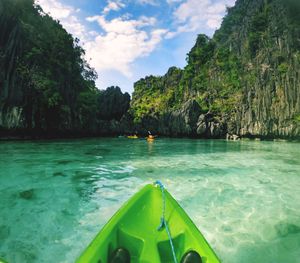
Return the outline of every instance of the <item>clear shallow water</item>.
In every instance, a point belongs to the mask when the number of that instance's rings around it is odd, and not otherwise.
[[[160,139],[151,144],[143,140],[116,139],[95,139],[42,142],[0,142],[0,255],[11,263],[28,262],[73,262],[122,203],[144,185],[160,179],[194,221],[224,263],[272,263],[294,263],[300,260],[300,144],[280,142],[252,142],[248,141],[236,142],[178,139]]]

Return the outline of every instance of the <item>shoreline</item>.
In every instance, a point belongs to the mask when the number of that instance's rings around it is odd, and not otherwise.
[[[111,133],[109,134],[104,134],[82,133],[73,133],[65,134],[67,133],[53,134],[45,134],[43,135],[35,133],[33,134],[21,134],[14,134],[8,135],[10,134],[4,135],[0,135],[0,142],[9,141],[38,141],[47,140],[51,141],[58,140],[70,140],[98,138],[128,138],[126,137],[133,134],[126,134],[128,133],[120,134]],[[186,139],[212,140],[238,141],[263,141],[286,142],[300,142],[300,137],[286,137],[264,136],[252,136],[254,135],[246,136],[240,136],[236,139],[227,139],[225,135],[217,138],[215,137],[205,137],[184,135],[182,136],[162,135],[158,135],[158,138],[163,138]],[[141,134],[138,139],[142,139],[148,135],[145,134]]]

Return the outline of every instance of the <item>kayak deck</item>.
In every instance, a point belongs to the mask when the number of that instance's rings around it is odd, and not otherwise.
[[[104,263],[108,262],[108,258],[116,248],[125,248],[129,251],[132,263],[145,263],[174,262],[172,252],[168,235],[165,229],[157,230],[160,223],[160,219],[162,215],[162,193],[160,188],[153,185],[147,185],[132,197],[111,219],[98,234],[92,242],[78,259],[76,263]],[[197,251],[201,255],[203,263],[216,263],[220,262],[214,252],[198,229],[184,211],[165,189],[166,204],[165,217],[171,234],[177,260],[180,262],[181,257],[187,252],[191,250]]]

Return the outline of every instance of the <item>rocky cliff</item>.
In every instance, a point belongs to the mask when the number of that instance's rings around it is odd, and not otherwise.
[[[74,39],[59,23],[43,12],[40,6],[36,5],[33,0],[0,0],[0,136],[55,136],[82,135],[104,135],[117,132],[118,122],[129,107],[130,97],[128,93],[123,94],[119,87],[111,87],[104,91],[99,91],[94,84],[97,75],[84,59],[84,50],[80,47],[78,39]]]
[[[271,138],[276,137],[300,138],[300,2],[296,0],[237,0],[235,6],[229,9],[220,29],[215,33],[212,39],[204,35],[199,35],[195,45],[188,54],[187,65],[184,69],[170,68],[166,75],[159,77],[147,77],[135,83],[131,111],[135,121],[141,130],[151,129],[165,135],[181,135],[209,137],[225,137],[226,133],[242,136]]]

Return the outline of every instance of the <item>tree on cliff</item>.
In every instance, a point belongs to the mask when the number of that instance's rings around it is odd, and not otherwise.
[[[100,91],[94,86],[97,75],[94,69],[90,67],[84,58],[85,52],[79,44],[79,39],[74,39],[62,26],[59,22],[54,20],[47,14],[43,12],[42,8],[31,0],[0,0],[0,127],[8,129],[17,128],[29,131],[35,130],[40,131],[85,131],[94,130],[99,118],[104,118],[105,120],[118,119],[127,111],[130,98],[128,94],[123,95],[119,88]],[[21,114],[15,116],[16,111]]]

